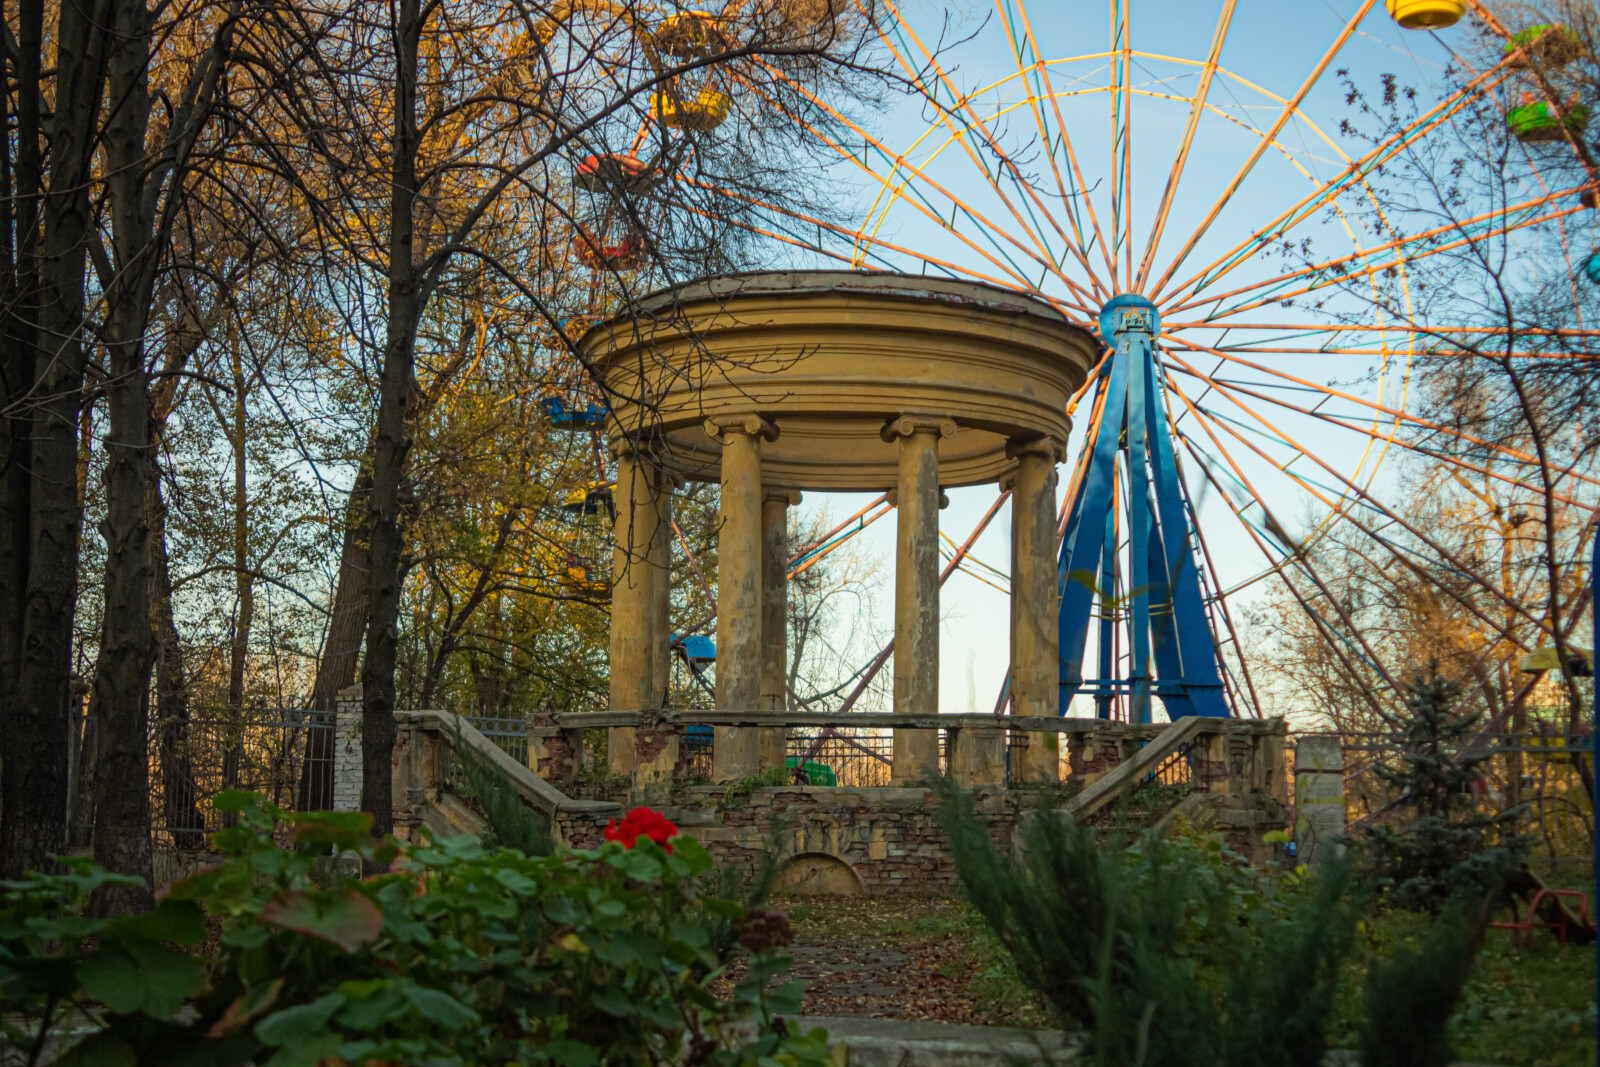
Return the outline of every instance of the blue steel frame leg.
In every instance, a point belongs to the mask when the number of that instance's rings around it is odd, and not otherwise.
[[[1221,681],[1218,646],[1207,618],[1188,518],[1190,511],[1180,481],[1156,363],[1159,314],[1144,297],[1124,293],[1108,302],[1099,315],[1101,335],[1112,349],[1100,417],[1075,499],[1070,502],[1058,571],[1062,714],[1079,691],[1093,691],[1099,716],[1107,716],[1115,693],[1127,688],[1132,722],[1150,722],[1152,695],[1160,695],[1171,719],[1187,714],[1221,717],[1231,714]],[[1117,665],[1110,655],[1119,620],[1102,618],[1100,628],[1100,675],[1089,688],[1082,672],[1087,636],[1097,592],[1106,617],[1110,600],[1126,625],[1129,666],[1127,679],[1113,678]],[[1117,473],[1125,451],[1125,524],[1130,546],[1128,587],[1116,596],[1118,514]]]

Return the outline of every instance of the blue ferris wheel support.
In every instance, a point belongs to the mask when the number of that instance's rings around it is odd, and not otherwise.
[[[1203,600],[1188,503],[1178,473],[1156,362],[1159,313],[1152,303],[1139,295],[1114,296],[1101,310],[1099,330],[1113,350],[1106,368],[1102,411],[1068,515],[1058,567],[1061,711],[1064,715],[1074,694],[1094,695],[1099,717],[1108,718],[1114,696],[1127,693],[1133,722],[1151,722],[1151,695],[1160,697],[1171,720],[1190,715],[1225,717],[1231,713],[1219,670],[1218,651]],[[1099,621],[1097,677],[1084,678],[1083,664],[1089,627]],[[1128,533],[1130,570],[1125,587],[1118,579],[1119,532]],[[1113,651],[1120,628],[1130,668],[1122,678]],[[1127,513],[1119,514],[1116,486],[1119,465],[1124,473]]]

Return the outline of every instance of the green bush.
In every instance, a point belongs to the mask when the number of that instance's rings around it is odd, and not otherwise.
[[[1324,1060],[1343,966],[1352,953],[1361,902],[1349,863],[1334,864],[1314,878],[1291,874],[1277,880],[1246,867],[1214,841],[1147,834],[1131,843],[1113,837],[1103,845],[1092,831],[1046,810],[1020,829],[1023,849],[1017,862],[998,853],[987,827],[973,816],[970,798],[947,783],[940,783],[950,850],[968,896],[1014,959],[1022,979],[1048,1002],[1063,1027],[1085,1031],[1088,1042],[1081,1062],[1099,1067],[1296,1067]],[[1372,965],[1360,1034],[1366,1067],[1435,1067],[1449,1062],[1445,1027],[1470,966],[1477,931],[1466,910],[1453,909],[1420,948]],[[1412,1030],[1401,1045],[1383,1043],[1408,1025]]]
[[[1486,814],[1479,811],[1471,789],[1492,754],[1487,750],[1471,753],[1471,742],[1481,728],[1481,715],[1458,713],[1460,686],[1431,671],[1406,687],[1407,715],[1402,725],[1404,742],[1397,767],[1375,766],[1376,773],[1399,792],[1397,817],[1366,830],[1364,854],[1372,872],[1391,892],[1391,902],[1403,908],[1437,912],[1452,895],[1495,892],[1520,859],[1523,846],[1514,833],[1515,811]]]
[[[357,813],[290,814],[248,794],[224,794],[218,806],[239,812],[239,825],[215,835],[224,864],[175,884],[153,913],[107,921],[84,919],[80,905],[94,888],[116,878],[82,861],[66,873],[0,885],[0,1014],[30,1025],[7,1024],[3,1040],[40,1060],[50,1028],[89,1017],[95,1030],[66,1055],[61,1064],[258,1065],[280,1067],[323,1063],[432,1065],[596,1064],[814,1065],[831,1063],[822,1031],[805,1035],[776,1017],[799,1012],[800,983],[767,988],[789,961],[778,954],[783,937],[758,937],[748,973],[731,1003],[720,1001],[706,988],[724,964],[711,947],[710,931],[718,918],[740,919],[743,909],[702,891],[712,858],[690,837],[608,843],[599,850],[534,857],[457,838],[407,847],[373,846],[367,816]],[[392,872],[358,882],[328,868],[330,849],[392,866]],[[216,950],[207,957],[180,949],[207,940]],[[287,848],[274,844],[273,830],[293,835]],[[758,916],[746,925],[774,926],[774,916]]]

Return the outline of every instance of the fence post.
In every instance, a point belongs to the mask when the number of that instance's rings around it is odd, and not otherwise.
[[[1339,855],[1338,839],[1344,835],[1346,824],[1343,747],[1340,735],[1305,735],[1299,736],[1296,748],[1295,805],[1298,819],[1295,831],[1298,862],[1310,866],[1325,847],[1329,857]]]
[[[334,728],[333,807],[335,811],[360,811],[362,780],[361,731],[363,688],[357,684],[337,692]]]

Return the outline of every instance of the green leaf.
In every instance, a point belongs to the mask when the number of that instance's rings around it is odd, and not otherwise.
[[[773,1012],[786,1015],[795,1015],[800,1013],[805,989],[805,981],[796,980],[786,983],[767,994],[767,1007]]]
[[[653,881],[662,877],[663,869],[661,862],[647,851],[636,848],[624,852],[621,867],[628,877],[637,881]]]
[[[288,1045],[323,1028],[332,1016],[346,1001],[341,993],[329,993],[306,1004],[296,1005],[269,1015],[255,1026],[254,1032],[261,1041],[272,1046]]]
[[[383,916],[371,899],[353,888],[332,894],[316,894],[301,890],[279,890],[258,915],[258,921],[331,942],[350,953],[377,940],[382,930]]]
[[[326,1059],[337,1054],[344,1044],[342,1037],[335,1033],[319,1033],[307,1036],[304,1040],[280,1048],[262,1067],[318,1067]]]
[[[199,906],[191,900],[176,900],[168,898],[159,901],[152,911],[119,918],[110,924],[109,931],[122,937],[175,942],[186,945],[198,944],[205,939],[204,915]]]
[[[551,1061],[563,1067],[598,1067],[600,1061],[595,1049],[590,1045],[567,1038],[559,1038],[545,1043],[543,1051]]]
[[[257,794],[249,791],[229,789],[218,792],[213,801],[213,806],[216,811],[223,812],[243,812],[256,809],[264,802],[264,798]]]
[[[138,1060],[136,1050],[121,1037],[101,1031],[84,1039],[55,1061],[56,1067],[136,1067]]]
[[[614,986],[608,986],[592,994],[589,1001],[596,1007],[615,1017],[624,1018],[637,1014],[637,1007],[623,990]]]
[[[544,902],[543,909],[546,918],[557,924],[567,924],[575,922],[579,917],[579,912],[573,901],[567,897],[558,895],[550,898]]]
[[[384,981],[382,990],[348,1002],[338,1017],[341,1024],[351,1030],[371,1031],[385,1023],[402,1018],[410,1009],[407,1001],[400,991]],[[358,983],[344,983],[341,990]]]
[[[742,919],[745,914],[745,909],[736,902],[714,897],[708,897],[703,899],[703,908],[709,914],[734,919]]]
[[[703,949],[709,946],[709,931],[702,925],[691,921],[681,919],[672,921],[669,927],[670,936],[677,941],[696,949]]]
[[[626,914],[626,905],[621,901],[614,898],[607,898],[598,902],[595,906],[595,910],[599,915],[609,918],[620,918]]]
[[[671,839],[674,855],[682,859],[687,863],[692,874],[698,874],[712,869],[714,865],[713,858],[697,839],[686,834],[680,834]]]
[[[325,811],[297,813],[294,817],[293,828],[295,845],[334,846],[350,850],[372,845],[371,830],[373,815],[365,812],[342,812]]]
[[[188,998],[198,994],[205,984],[204,968],[199,960],[155,942],[136,940],[123,943],[109,941],[79,966],[78,975],[86,995],[99,1001],[115,1014],[143,1013],[158,1018],[167,1018],[177,1012]]]
[[[408,983],[403,989],[403,993],[423,1017],[448,1029],[460,1029],[476,1024],[480,1017],[476,1012],[445,992]]]

